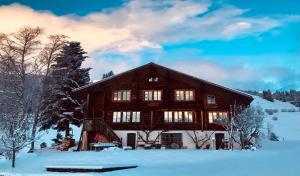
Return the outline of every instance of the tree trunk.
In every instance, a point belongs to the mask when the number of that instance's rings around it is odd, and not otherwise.
[[[70,132],[69,121],[68,122],[67,120],[66,125],[65,137],[70,136]]]
[[[38,116],[36,115],[34,119],[34,121],[32,129],[31,140],[32,140],[31,145],[29,152],[29,153],[33,153],[35,148],[35,144],[34,140],[35,142],[36,132],[38,121]]]
[[[13,150],[12,153],[13,151],[12,162],[12,168],[15,168],[15,164],[16,160],[15,162],[16,158],[16,152],[14,148]]]

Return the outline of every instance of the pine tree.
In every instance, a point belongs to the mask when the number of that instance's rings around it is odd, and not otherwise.
[[[263,98],[269,101],[273,102],[274,100],[272,94],[270,90],[266,91],[263,91]]]
[[[86,53],[81,47],[80,42],[71,42],[64,46],[62,51],[57,59],[55,64],[51,66],[51,71],[48,82],[44,89],[45,91],[44,96],[49,97],[45,99],[43,109],[43,119],[42,130],[51,128],[51,127],[60,131],[66,131],[66,136],[69,136],[69,125],[73,124],[77,126],[80,126],[82,122],[84,103],[77,100],[73,97],[72,92],[73,89],[83,86],[89,83],[90,79],[89,76],[89,72],[90,68],[81,68],[82,62],[87,58]]]
[[[104,79],[108,78],[112,76],[114,76],[114,75],[113,71],[109,71],[108,73],[104,73],[102,76],[102,79]]]

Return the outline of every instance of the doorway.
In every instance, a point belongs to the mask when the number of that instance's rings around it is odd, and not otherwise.
[[[136,133],[127,133],[127,146],[133,147],[131,148],[134,149],[135,149],[136,145]]]
[[[224,142],[224,133],[216,133],[215,136],[216,150],[223,149],[224,149],[223,140]]]

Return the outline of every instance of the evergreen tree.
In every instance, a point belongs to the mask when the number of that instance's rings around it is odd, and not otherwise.
[[[113,71],[109,71],[108,73],[104,73],[102,77],[102,79],[105,79],[110,77],[114,75]]]
[[[66,136],[69,136],[69,124],[73,124],[77,126],[81,126],[84,108],[84,103],[76,100],[72,94],[72,90],[79,87],[83,86],[89,83],[90,79],[89,76],[89,72],[90,68],[81,68],[82,62],[87,58],[86,53],[81,47],[80,42],[71,42],[64,46],[62,51],[59,56],[56,60],[56,63],[52,65],[50,74],[48,82],[44,89],[45,91],[44,96],[46,96],[43,107],[43,121],[41,130],[52,128],[56,129],[59,131],[66,131]]]
[[[270,90],[266,91],[263,91],[263,98],[269,101],[273,102],[274,100],[272,94]]]

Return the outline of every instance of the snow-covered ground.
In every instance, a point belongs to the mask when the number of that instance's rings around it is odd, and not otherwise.
[[[281,112],[281,109],[297,108],[290,104],[277,101],[273,102],[269,102],[256,96],[253,105],[259,105],[265,109],[278,109],[279,112],[272,115],[267,115],[265,124],[271,123],[274,127],[273,130],[280,138],[281,142],[264,141],[263,148],[256,151],[229,151],[197,150],[139,150],[133,151],[111,150],[100,152],[60,152],[56,151],[38,152],[32,154],[24,153],[18,154],[17,165],[15,169],[10,169],[10,162],[0,158],[0,175],[54,175],[100,175],[119,176],[123,175],[138,176],[170,175],[175,176],[196,176],[200,175],[209,176],[241,176],[239,175],[248,176],[298,176],[300,171],[299,162],[300,164],[300,112]],[[138,168],[104,173],[87,173],[81,174],[69,173],[54,173],[46,172],[43,166],[48,165],[60,165],[58,164],[66,165],[70,164],[91,165],[103,166],[112,165],[138,165]],[[52,138],[55,137],[55,133],[51,132],[40,139]],[[278,120],[273,120],[273,116],[277,116]],[[76,132],[75,137],[80,133]]]

